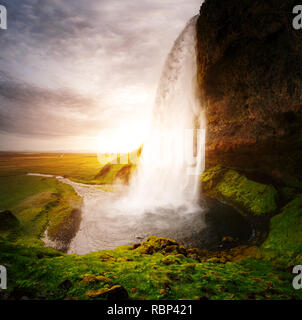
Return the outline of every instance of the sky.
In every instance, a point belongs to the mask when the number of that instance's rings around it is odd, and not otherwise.
[[[175,40],[189,19],[199,12],[202,0],[28,0],[0,0],[0,4],[6,6],[8,14],[8,30],[0,30],[0,150],[37,151],[98,151],[108,132],[118,129],[125,137],[120,142],[120,147],[134,148],[135,144],[142,143],[149,127],[157,87],[164,62]]]

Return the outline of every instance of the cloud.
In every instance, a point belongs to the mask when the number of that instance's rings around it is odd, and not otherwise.
[[[88,135],[97,135],[101,127],[106,125],[104,116],[111,108],[102,107],[102,117],[98,117],[99,112],[97,103],[91,99],[77,94],[67,89],[53,89],[41,88],[25,83],[16,82],[9,76],[2,72],[0,75],[0,131],[10,133],[38,136],[75,136],[84,131]]]
[[[44,137],[71,135],[93,135],[100,128],[117,124],[124,119],[135,119],[144,118],[151,110],[158,81],[165,58],[175,39],[189,18],[198,12],[201,1],[197,0],[92,0],[88,1],[72,0],[21,0],[2,0],[8,11],[8,30],[0,33],[0,131],[8,133]],[[123,99],[137,91],[137,99]]]

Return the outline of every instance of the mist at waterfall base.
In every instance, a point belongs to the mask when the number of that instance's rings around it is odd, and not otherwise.
[[[195,47],[196,43],[196,25],[197,17],[193,17],[179,36],[167,58],[162,74],[155,103],[150,133],[144,144],[142,153],[136,173],[131,181],[130,186],[122,186],[112,193],[90,188],[87,195],[83,194],[84,204],[80,229],[70,245],[69,252],[81,254],[104,249],[112,249],[122,245],[130,245],[141,241],[150,235],[172,238],[187,247],[200,247],[204,241],[203,232],[206,226],[205,217],[206,208],[202,201],[199,180],[205,164],[205,132],[202,111],[197,94],[197,72]]]
[[[158,209],[171,209],[171,212],[184,213],[200,210],[198,203],[199,195],[199,177],[204,169],[204,152],[205,138],[201,108],[197,94],[197,72],[195,46],[196,42],[195,24],[197,19],[195,16],[188,24],[176,41],[168,57],[162,73],[155,104],[153,121],[149,137],[144,144],[140,165],[137,174],[132,181],[132,186],[128,199],[135,204],[141,202],[142,210],[161,211]]]

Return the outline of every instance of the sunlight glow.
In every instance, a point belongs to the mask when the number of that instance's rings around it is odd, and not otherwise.
[[[105,129],[100,132],[98,136],[98,144],[97,148],[99,153],[126,153],[131,152],[139,148],[144,141],[146,137],[148,129],[146,125],[142,125],[135,123],[129,122],[118,128]]]
[[[114,94],[110,97],[110,101],[111,105],[119,107],[123,106],[125,108],[136,108],[139,106],[144,106],[149,103],[153,103],[153,97],[144,87],[132,86],[126,86],[126,87],[115,89]]]
[[[153,99],[153,94],[147,90],[142,86],[124,86],[126,87],[116,89],[114,93],[110,97],[111,106],[120,110],[122,118],[112,120],[112,126],[109,128],[105,128],[101,130],[97,138],[97,153],[126,153],[131,152],[139,148],[142,143],[143,145],[150,127],[150,123],[152,118]]]

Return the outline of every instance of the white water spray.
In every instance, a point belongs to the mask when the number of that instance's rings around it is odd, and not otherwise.
[[[204,158],[205,134],[203,117],[197,93],[196,31],[197,16],[191,19],[176,41],[166,61],[159,86],[154,111],[154,117],[149,138],[144,144],[140,167],[132,182],[131,192],[127,201],[132,201],[134,207],[140,204],[140,210],[155,212],[160,208],[169,209],[185,212],[196,209],[200,195],[199,184],[199,177],[204,169]]]
[[[154,110],[154,117],[149,138],[144,144],[140,166],[128,189],[108,194],[99,190],[92,197],[83,194],[84,204],[80,229],[70,245],[69,252],[81,254],[104,249],[112,249],[121,245],[130,245],[150,235],[170,237],[188,246],[198,246],[201,232],[205,226],[204,219],[204,211],[199,205],[199,177],[204,167],[204,142],[205,138],[202,113],[197,95],[197,74],[195,46],[196,42],[196,23],[197,17],[193,17],[176,41],[166,61],[159,87]],[[81,186],[80,193],[84,190]]]

